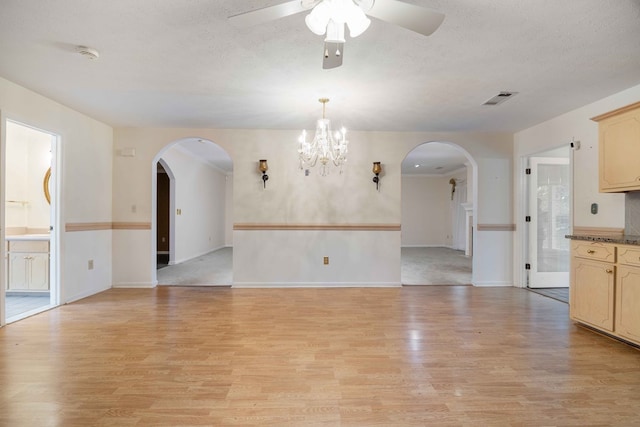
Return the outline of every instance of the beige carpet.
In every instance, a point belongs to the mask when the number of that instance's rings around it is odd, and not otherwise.
[[[421,247],[419,248],[402,248],[401,253],[401,281],[403,285],[464,285],[471,284],[472,258],[465,256],[464,252],[442,247]]]
[[[209,253],[191,260],[179,264],[167,266],[157,270],[157,279],[159,285],[185,286],[208,286],[215,285],[230,286],[232,282],[232,248],[224,248]]]

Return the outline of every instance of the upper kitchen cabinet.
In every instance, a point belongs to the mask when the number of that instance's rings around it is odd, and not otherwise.
[[[599,126],[599,192],[623,192],[640,190],[640,102],[632,104],[592,118],[592,120],[598,122]]]

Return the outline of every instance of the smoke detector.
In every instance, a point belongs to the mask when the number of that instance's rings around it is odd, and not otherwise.
[[[95,49],[85,46],[77,46],[76,48],[76,52],[91,60],[95,60],[99,58],[99,52]]]

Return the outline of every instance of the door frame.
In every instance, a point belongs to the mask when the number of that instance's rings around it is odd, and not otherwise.
[[[569,224],[570,229],[573,230],[575,196],[573,195],[575,170],[574,161],[574,151],[580,148],[579,142],[574,142],[552,145],[536,151],[520,155],[519,161],[515,162],[515,193],[514,198],[516,221],[516,240],[513,260],[514,264],[514,287],[527,288],[528,284],[528,272],[525,266],[527,262],[528,241],[527,230],[528,225],[525,219],[529,208],[528,195],[528,187],[525,173],[527,168],[528,160],[531,157],[543,157],[544,153],[568,146],[569,150],[570,174],[570,195],[571,199],[570,203]]]
[[[15,117],[0,111],[0,243],[0,258],[1,262],[0,271],[0,327],[6,325],[6,301],[5,292],[7,276],[6,265],[7,249],[4,243],[6,236],[5,224],[6,214],[5,210],[6,178],[6,130],[8,122],[34,130],[51,136],[51,174],[48,185],[53,189],[50,194],[50,228],[49,263],[50,298],[49,303],[42,311],[59,305],[61,298],[61,270],[60,265],[61,229],[60,225],[61,215],[60,193],[61,187],[61,157],[62,137],[58,132],[34,125],[27,120]],[[34,314],[28,311],[24,317]]]
[[[527,222],[526,238],[527,242],[527,248],[526,259],[531,267],[528,271],[527,283],[527,287],[532,288],[540,288],[569,287],[569,269],[565,272],[538,272],[537,269],[539,264],[536,252],[537,250],[537,242],[538,224],[539,216],[537,212],[537,203],[533,200],[537,198],[533,190],[536,184],[533,179],[538,177],[536,167],[539,164],[549,164],[566,165],[570,168],[569,175],[571,177],[571,161],[569,157],[546,157],[539,155],[528,157],[528,168],[532,169],[527,181],[528,212],[525,214],[531,217],[531,222]],[[548,285],[538,286],[532,286],[536,275],[541,281],[545,276],[549,281]],[[569,179],[569,204],[570,208],[569,215],[569,219],[571,217],[572,191],[572,186],[571,179]],[[569,223],[569,234],[571,229],[571,224]],[[561,281],[562,285],[558,285]]]

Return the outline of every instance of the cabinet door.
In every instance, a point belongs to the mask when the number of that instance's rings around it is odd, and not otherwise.
[[[640,343],[640,267],[619,266],[616,273],[616,301],[615,330],[617,334],[624,338]]]
[[[627,191],[640,188],[640,110],[633,110],[604,120],[599,124],[600,192]]]
[[[49,256],[45,253],[38,253],[36,254],[30,254],[30,260],[28,272],[29,274],[29,289],[32,290],[45,291],[49,290]]]
[[[614,325],[614,285],[615,269],[614,265],[608,263],[589,260],[574,257],[572,260],[571,291],[570,313],[572,318],[604,330],[612,332]]]
[[[28,272],[29,268],[29,261],[28,254],[22,253],[9,253],[8,276],[8,281],[7,288],[10,290],[27,290],[29,287],[29,276]]]

